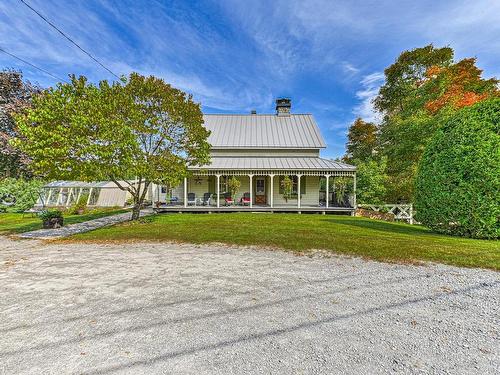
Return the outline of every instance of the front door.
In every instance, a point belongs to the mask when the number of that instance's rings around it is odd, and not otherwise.
[[[265,177],[258,177],[256,178],[255,197],[255,203],[258,204],[266,204],[266,196],[265,181]]]

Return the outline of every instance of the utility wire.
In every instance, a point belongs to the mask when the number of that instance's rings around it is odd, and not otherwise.
[[[69,82],[66,80],[61,78],[54,75],[46,70],[43,69],[19,57],[11,53],[10,53],[1,47],[0,48],[0,52],[2,52],[26,64],[34,68],[39,70],[52,77],[59,81]]]
[[[118,79],[121,79],[118,75],[113,72],[91,54],[84,49],[77,43],[67,35],[54,24],[45,17],[38,11],[32,7],[32,6],[25,2],[25,0],[20,0],[21,2],[35,13],[48,24],[79,49],[87,55],[98,64],[107,71]]]

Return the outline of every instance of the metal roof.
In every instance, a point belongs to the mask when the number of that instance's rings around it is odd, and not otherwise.
[[[224,170],[326,170],[349,171],[356,171],[355,167],[350,165],[330,160],[317,157],[212,157],[210,165],[189,169]]]
[[[271,114],[250,114],[246,115],[220,114],[204,114],[204,126],[212,132],[207,141],[212,145],[212,149],[230,148],[325,148],[326,145],[315,121],[311,114],[292,114],[288,116],[279,116]]]
[[[117,187],[113,182],[111,187],[109,181],[92,182],[74,181],[67,181],[61,180],[59,181],[54,181],[46,184],[42,187],[47,188],[92,188],[113,187]]]

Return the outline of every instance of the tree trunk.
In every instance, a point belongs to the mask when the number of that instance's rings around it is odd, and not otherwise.
[[[132,211],[132,215],[131,220],[134,220],[132,221],[139,219],[141,207],[141,205],[140,203],[136,203],[134,206]]]

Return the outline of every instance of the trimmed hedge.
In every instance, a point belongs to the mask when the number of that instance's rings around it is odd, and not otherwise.
[[[425,225],[438,232],[461,236],[477,238],[500,238],[500,98],[495,98],[460,110],[446,120],[438,130],[427,147],[420,163],[415,186],[415,205],[417,212],[417,219]]]

